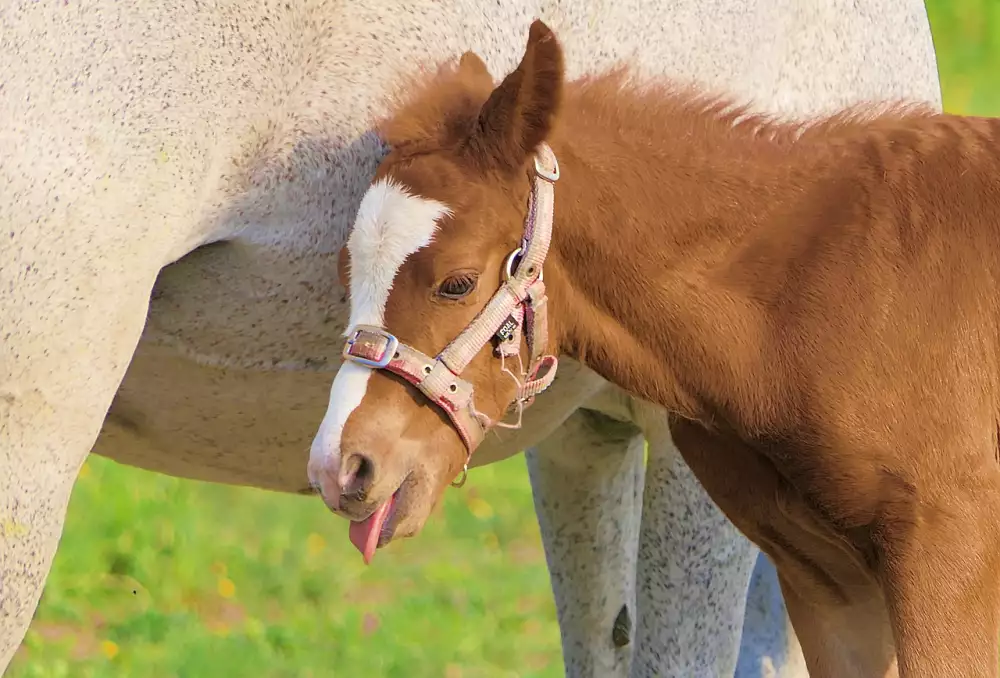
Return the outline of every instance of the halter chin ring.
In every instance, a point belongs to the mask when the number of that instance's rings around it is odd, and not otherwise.
[[[451,487],[460,488],[464,486],[468,477],[469,466],[468,464],[471,457],[471,452],[465,463],[461,472],[460,476],[455,480],[450,483]]]

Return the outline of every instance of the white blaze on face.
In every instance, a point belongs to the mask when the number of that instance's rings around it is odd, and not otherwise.
[[[369,188],[360,205],[354,228],[346,245],[350,254],[350,317],[345,337],[359,324],[383,326],[386,303],[397,272],[409,256],[432,241],[441,217],[450,214],[449,208],[440,202],[413,195],[404,187],[390,179],[380,179]],[[351,412],[359,406],[365,394],[372,369],[346,361],[338,372],[332,385],[328,409],[311,446],[309,469],[310,482],[323,488],[319,474],[335,479],[340,467],[340,447],[342,430]]]

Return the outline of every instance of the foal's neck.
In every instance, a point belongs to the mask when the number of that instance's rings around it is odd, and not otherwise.
[[[733,261],[755,240],[776,204],[786,203],[791,187],[790,141],[757,137],[762,129],[752,121],[740,123],[678,97],[664,100],[642,95],[611,102],[583,89],[567,91],[566,114],[552,143],[563,170],[557,188],[550,280],[554,310],[554,330],[563,351],[625,389],[688,418],[708,423],[721,418],[748,427],[766,426],[766,395],[779,391],[779,377],[768,368],[768,318],[738,286],[727,283]]]

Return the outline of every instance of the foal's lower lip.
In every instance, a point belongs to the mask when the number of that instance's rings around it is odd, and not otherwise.
[[[394,527],[393,522],[395,518],[399,501],[399,489],[393,495],[393,503],[388,513],[382,526],[376,548],[381,548],[391,542],[394,532]]]

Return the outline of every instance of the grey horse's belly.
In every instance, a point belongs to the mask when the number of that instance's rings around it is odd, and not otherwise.
[[[168,347],[143,341],[139,347],[106,418],[94,452],[126,464],[181,477],[295,493],[311,493],[305,473],[310,444],[328,403],[332,373],[286,369],[263,370],[205,365]],[[521,430],[492,436],[476,451],[471,466],[475,467],[505,459],[538,442],[581,404],[616,418],[631,418],[630,399],[592,372],[575,364],[549,398],[527,411]]]
[[[348,319],[342,290],[336,282],[335,267],[302,268],[316,272],[297,274],[287,259],[269,257],[266,250],[233,242],[205,247],[163,270],[154,289],[144,332],[93,451],[128,464],[178,476],[292,492],[309,491],[305,469],[311,437],[322,418],[339,358],[339,340]]]
[[[176,476],[289,492],[310,493],[305,471],[311,440],[325,413],[333,377],[340,364],[340,350],[348,315],[342,290],[327,256],[293,265],[272,258],[249,244],[234,242],[202,248],[163,271],[153,292],[146,327],[123,381],[115,397],[93,451],[120,462]],[[522,429],[489,436],[472,460],[475,467],[511,456],[539,441],[588,398],[613,387],[592,372],[569,360],[543,402],[528,410]],[[620,394],[615,400],[604,395],[591,406],[604,411],[620,408]]]
[[[305,470],[312,433],[323,415],[330,385],[330,373],[285,371],[268,372],[206,366],[162,346],[141,344],[110,410],[93,452],[120,462],[176,476],[290,492],[309,492]]]

